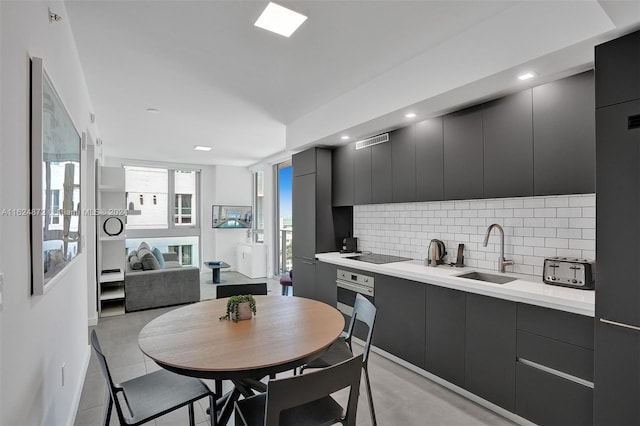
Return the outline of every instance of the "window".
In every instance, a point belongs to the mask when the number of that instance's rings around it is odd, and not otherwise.
[[[51,191],[51,224],[60,224],[60,190],[55,189]]]
[[[174,223],[178,225],[185,224],[191,224],[192,200],[192,194],[175,194],[174,215]]]
[[[264,171],[259,171],[254,174],[254,194],[255,218],[253,226],[253,230],[255,235],[255,242],[264,243]]]
[[[199,254],[199,236],[183,236],[181,237],[162,237],[152,238],[148,237],[142,238],[127,238],[126,243],[127,251],[136,250],[141,242],[145,242],[152,248],[157,247],[163,253],[177,253],[179,263],[183,266],[196,266],[200,265]]]
[[[192,266],[192,245],[169,245],[168,248],[169,252],[177,253],[179,261],[182,266]]]

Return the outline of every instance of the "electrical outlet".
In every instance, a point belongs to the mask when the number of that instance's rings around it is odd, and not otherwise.
[[[65,367],[66,363],[63,362],[61,369],[61,384],[63,388],[65,384]]]

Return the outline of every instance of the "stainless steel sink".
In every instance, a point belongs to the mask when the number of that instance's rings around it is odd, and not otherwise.
[[[504,284],[516,280],[516,278],[506,276],[490,274],[474,271],[466,273],[458,275],[456,277],[471,279],[480,281],[489,282],[496,284]]]

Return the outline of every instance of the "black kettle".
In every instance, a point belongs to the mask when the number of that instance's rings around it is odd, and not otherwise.
[[[436,266],[444,263],[444,258],[447,254],[446,249],[444,243],[440,240],[436,239],[432,239],[429,246],[428,253],[428,257],[427,261],[429,266]]]

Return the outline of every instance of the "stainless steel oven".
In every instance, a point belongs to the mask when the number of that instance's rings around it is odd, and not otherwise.
[[[337,307],[344,315],[351,317],[357,294],[361,294],[374,303],[374,277],[358,273],[338,269],[336,282],[337,288]]]

